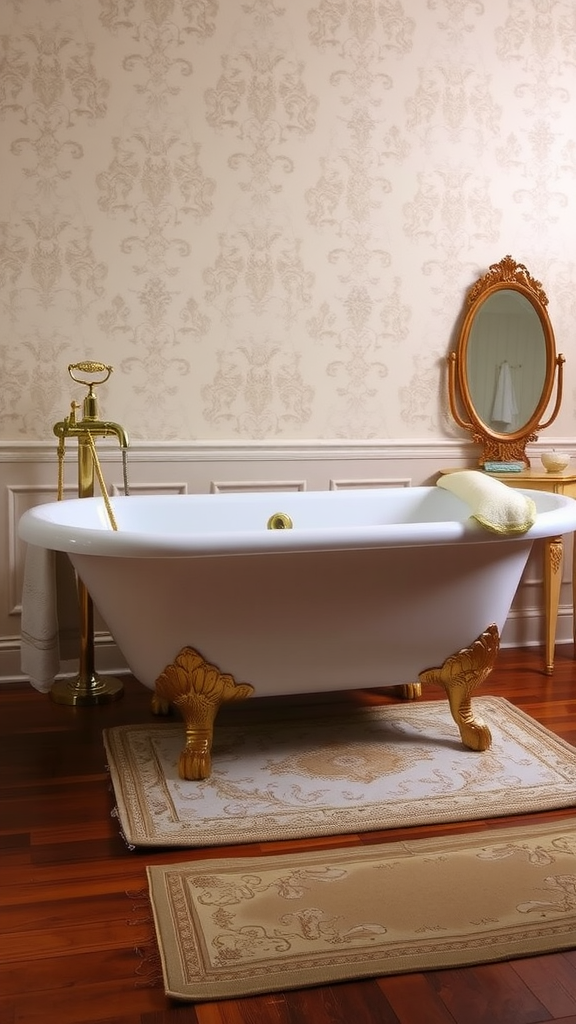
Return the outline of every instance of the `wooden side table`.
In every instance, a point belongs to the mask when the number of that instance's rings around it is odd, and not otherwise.
[[[547,675],[552,675],[554,668],[555,646],[557,623],[562,575],[563,551],[563,540],[561,536],[544,539],[544,595],[545,617],[545,670]],[[531,467],[520,472],[492,473],[486,475],[500,480],[512,487],[544,491],[566,495],[576,498],[576,471],[569,468],[559,472],[548,472],[543,469]],[[576,542],[573,553],[572,578],[572,602],[574,610],[574,598],[576,591]],[[576,614],[573,626],[574,641],[576,645]],[[440,470],[441,474],[456,472],[457,470]]]

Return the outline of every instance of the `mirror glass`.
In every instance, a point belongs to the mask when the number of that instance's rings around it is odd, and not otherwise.
[[[506,287],[490,295],[479,308],[473,322],[468,342],[466,370],[471,400],[480,420],[489,428],[497,432],[512,433],[530,421],[540,401],[545,384],[547,355],[544,332],[538,313],[526,296]]]
[[[488,270],[471,288],[468,294],[456,348],[449,356],[449,399],[451,412],[458,425],[470,431],[481,448],[479,463],[520,461],[526,466],[531,465],[525,451],[527,443],[538,439],[537,431],[549,426],[557,416],[561,401],[564,356],[556,354],[553,330],[547,311],[548,300],[540,282],[532,277],[525,266],[507,256]],[[552,413],[547,412],[557,375],[557,393]]]

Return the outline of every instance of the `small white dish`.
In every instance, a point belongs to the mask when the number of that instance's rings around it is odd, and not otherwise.
[[[570,461],[570,455],[552,450],[548,452],[543,452],[540,457],[543,465],[547,472],[559,472],[565,469],[568,465]]]

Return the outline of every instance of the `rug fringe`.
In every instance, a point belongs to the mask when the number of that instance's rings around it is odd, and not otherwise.
[[[135,955],[141,958],[141,963],[136,967],[135,971],[136,979],[134,983],[134,988],[138,989],[149,988],[157,988],[163,986],[163,975],[161,959],[158,950],[149,951],[147,947],[140,947],[136,946],[134,949]]]
[[[130,843],[125,833],[121,823],[120,814],[117,805],[115,805],[110,813],[111,818],[116,818],[118,822],[118,832],[128,850],[133,851],[136,849],[135,845]]]
[[[158,947],[148,890],[141,890],[137,892],[126,892],[126,896],[134,901],[132,909],[134,913],[143,912],[145,916],[130,919],[127,924],[132,927],[148,925],[148,934],[142,943],[133,947],[134,952],[140,961],[135,970],[136,979],[133,986],[137,989],[144,988],[155,988],[163,985],[163,974],[161,957]]]
[[[128,841],[122,826],[119,810],[116,803],[110,813],[111,818],[116,818],[119,823],[118,831],[127,848],[131,851],[135,850],[137,848]],[[110,778],[108,789],[111,794],[115,797],[115,792],[112,780],[112,775],[109,763],[106,763],[104,767]]]

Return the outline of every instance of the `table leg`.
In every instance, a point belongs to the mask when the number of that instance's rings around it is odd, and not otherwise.
[[[574,641],[574,650],[576,653],[576,545],[574,542],[574,533],[572,536],[572,633]]]
[[[545,607],[545,670],[547,675],[552,675],[554,669],[555,647],[556,634],[562,575],[563,547],[562,536],[544,539],[544,585]]]

